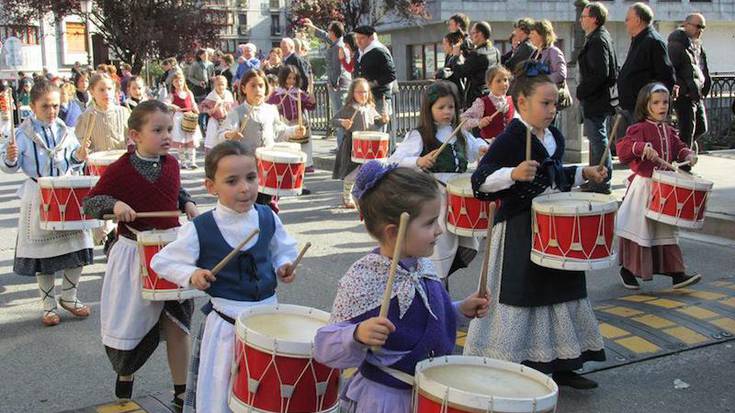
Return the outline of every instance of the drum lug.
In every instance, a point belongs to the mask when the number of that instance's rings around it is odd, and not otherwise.
[[[571,250],[576,251],[583,251],[582,244],[578,242],[572,242],[570,248]]]
[[[295,390],[295,386],[293,385],[288,385],[282,384],[280,385],[281,397],[283,398],[290,399],[292,396]]]
[[[676,205],[677,212],[679,212],[683,209],[684,203],[681,203],[677,202]]]
[[[248,389],[249,393],[253,394],[257,393],[257,391],[259,387],[260,382],[257,380],[250,378],[248,378]]]
[[[316,385],[317,396],[322,396],[326,393],[328,386],[329,383],[327,382],[317,382]]]
[[[552,238],[553,239],[549,239],[548,244],[549,247],[559,247],[559,244],[557,240]],[[538,233],[538,229],[536,229],[537,234]]]
[[[606,240],[604,236],[600,235],[597,238],[596,244],[599,245],[606,245]]]

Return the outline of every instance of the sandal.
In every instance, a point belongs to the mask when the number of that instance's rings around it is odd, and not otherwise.
[[[60,315],[58,313],[56,308],[52,309],[53,310],[44,311],[44,313],[41,320],[44,325],[48,327],[58,325],[61,321]]]
[[[67,311],[77,317],[84,318],[88,317],[91,313],[91,309],[86,305],[82,303],[77,299],[71,301],[59,299],[59,305]],[[70,305],[66,303],[72,304]]]

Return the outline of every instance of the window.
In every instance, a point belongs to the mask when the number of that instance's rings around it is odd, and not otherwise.
[[[241,26],[246,26],[247,24],[247,14],[242,13],[238,15],[238,24]]]
[[[282,34],[280,16],[280,14],[276,13],[272,14],[271,15],[271,36],[278,36]]]
[[[442,47],[440,43],[428,43],[430,44],[409,45],[407,50],[410,61],[408,69],[408,76],[409,80],[433,79],[435,73],[437,69],[443,67],[445,56]]]
[[[269,0],[271,10],[272,9],[279,9],[280,7],[280,0]]]
[[[86,32],[84,23],[74,22],[66,22],[65,27],[66,28],[64,37],[66,50],[75,53],[82,53],[86,52]]]
[[[9,25],[7,26],[0,26],[0,40],[4,41],[8,37],[18,37],[24,45],[39,45],[39,28],[35,26]]]
[[[408,77],[409,80],[416,80],[423,79],[423,49],[421,46],[409,45],[407,55],[409,56]]]

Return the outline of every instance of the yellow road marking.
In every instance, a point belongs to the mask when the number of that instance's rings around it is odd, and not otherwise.
[[[711,323],[727,331],[732,334],[735,334],[735,320],[734,320],[730,318],[720,318],[720,319],[708,321]]]
[[[642,316],[633,318],[636,321],[646,325],[650,327],[658,329],[675,326],[676,324],[671,321],[652,314],[647,314]]]
[[[613,339],[630,335],[631,334],[627,331],[607,323],[600,323],[599,326],[601,335],[608,339]]]
[[[456,345],[463,347],[465,346],[466,338],[466,336],[460,337],[458,336],[456,340]]]
[[[719,287],[726,287],[735,286],[735,283],[730,282],[726,281],[717,281],[710,283],[714,286]]]
[[[708,340],[708,338],[688,328],[679,326],[680,327],[669,328],[662,331],[678,339],[688,345],[693,345],[698,344],[704,342]]]
[[[658,346],[643,338],[636,336],[624,338],[614,340],[619,344],[623,346],[636,353],[653,353],[657,352],[661,350]]]
[[[619,300],[631,301],[632,302],[644,302],[656,299],[656,297],[644,295],[630,295],[623,297],[619,298]]]
[[[681,308],[677,309],[676,311],[686,314],[695,318],[703,320],[719,316],[719,314],[709,310],[696,306],[687,306],[689,307]]]
[[[724,294],[711,292],[694,290],[690,289],[682,288],[684,289],[679,289],[674,291],[679,291],[687,295],[706,300],[716,300],[721,298],[728,297]]]
[[[723,300],[719,301],[723,304],[733,307],[735,307],[735,297],[733,297]]]
[[[627,317],[636,316],[644,313],[637,310],[626,307],[620,306],[617,306],[600,310],[614,315],[623,317]]]
[[[661,307],[670,309],[684,306],[685,304],[677,301],[666,299],[661,298],[655,300],[646,302],[646,304],[655,305]]]
[[[136,403],[132,401],[128,401],[126,402],[116,402],[96,407],[97,413],[120,413],[138,411],[141,407]]]

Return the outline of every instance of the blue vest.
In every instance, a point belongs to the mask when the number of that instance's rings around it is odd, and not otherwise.
[[[275,292],[277,281],[269,246],[275,231],[275,222],[271,209],[267,206],[255,204],[258,217],[260,234],[257,243],[246,251],[242,251],[236,256],[216,275],[216,279],[206,291],[210,296],[239,301],[258,301],[271,297]],[[219,229],[213,215],[212,210],[200,215],[193,220],[199,240],[199,258],[196,263],[197,267],[211,269],[235,248],[228,244]]]

